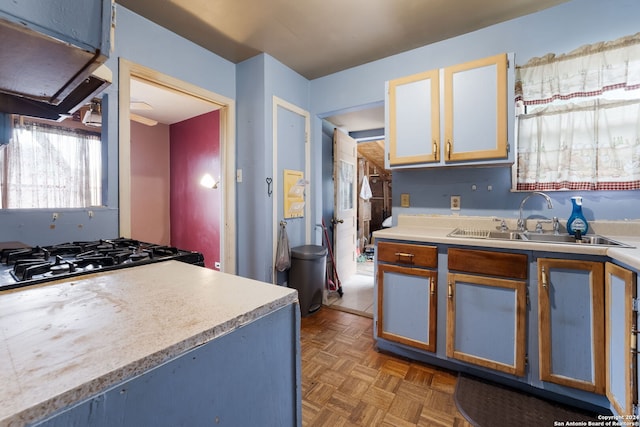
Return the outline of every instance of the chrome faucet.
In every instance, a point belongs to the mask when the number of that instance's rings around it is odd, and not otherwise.
[[[517,224],[518,231],[525,232],[527,231],[526,227],[526,223],[523,217],[523,209],[525,204],[528,199],[537,194],[542,197],[547,201],[547,206],[549,210],[553,208],[552,202],[549,196],[542,192],[535,191],[523,198],[520,204],[519,215],[518,219]]]

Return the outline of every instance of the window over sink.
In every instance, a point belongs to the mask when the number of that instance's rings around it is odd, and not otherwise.
[[[526,64],[516,67],[517,139],[517,155],[514,185],[516,190],[530,191],[539,190],[629,190],[640,189],[640,33],[620,39],[581,47],[569,53],[560,55],[550,54],[540,58],[534,58]]]
[[[49,124],[41,120],[22,119],[16,118],[13,124],[10,143],[0,147],[0,207],[4,209],[77,208],[102,205],[102,185],[103,169],[101,136],[98,128],[94,131],[81,129],[81,125],[68,125],[56,122]]]

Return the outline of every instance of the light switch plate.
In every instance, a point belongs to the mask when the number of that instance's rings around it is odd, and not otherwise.
[[[401,207],[410,207],[410,195],[407,193],[402,193],[401,196]]]
[[[457,196],[451,196],[451,210],[460,210],[461,202],[461,198],[458,194]]]

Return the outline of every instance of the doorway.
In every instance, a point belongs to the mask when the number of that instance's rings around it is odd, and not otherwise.
[[[236,269],[235,195],[235,104],[233,100],[121,58],[119,64],[119,117],[124,119],[119,120],[119,220],[120,236],[130,237],[132,232],[131,173],[131,85],[134,80],[144,81],[180,96],[194,98],[212,104],[219,112],[219,130],[221,171],[218,186],[221,196],[220,251],[220,270],[234,274]]]
[[[384,168],[384,140],[379,140],[360,142],[357,145],[358,160],[357,215],[357,243],[356,252],[357,256],[356,273],[342,282],[343,292],[342,298],[334,294],[329,294],[327,303],[335,308],[369,317],[373,316],[374,259],[374,243],[372,237],[374,231],[390,226],[392,191],[391,172]],[[365,199],[367,191],[362,191],[366,180],[371,193],[370,198]]]
[[[339,128],[356,140],[358,156],[357,186],[358,229],[355,249],[357,256],[356,274],[341,282],[343,293],[341,298],[337,292],[328,292],[323,304],[342,310],[365,316],[372,317],[374,305],[373,297],[374,277],[372,232],[391,225],[391,172],[385,169],[384,114],[384,103],[380,102],[358,108],[353,108],[327,116],[322,122],[323,136],[323,164],[322,168],[323,196],[323,218],[328,226],[329,240],[333,242],[333,231],[330,221],[334,214],[333,189],[332,173],[333,169],[332,133],[334,128]],[[366,203],[360,196],[365,175],[372,192],[372,198]]]

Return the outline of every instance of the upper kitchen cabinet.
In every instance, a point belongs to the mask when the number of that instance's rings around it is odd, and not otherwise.
[[[507,131],[507,54],[502,54],[487,58],[450,67],[444,69],[444,105],[445,117],[444,136],[445,162],[485,160],[490,159],[504,159],[508,157]]]
[[[390,81],[388,85],[389,125],[389,154],[388,158],[391,166],[420,163],[435,162],[439,160],[440,147],[439,80],[439,69],[425,72]]]
[[[416,75],[389,81],[387,95],[389,142],[389,167],[422,167],[508,163],[513,161],[508,142],[509,129],[513,129],[507,107],[509,93],[513,97],[514,74],[508,72],[509,54],[498,55]]]
[[[113,5],[112,0],[89,1],[83,0],[60,0],[53,2],[44,2],[33,0],[16,2],[4,2],[0,7],[0,38],[2,42],[0,49],[0,111],[20,114],[41,116],[37,113],[29,114],[22,110],[28,105],[45,110],[50,106],[58,112],[68,112],[94,94],[94,87],[82,87],[88,84],[92,74],[108,57],[111,47],[111,37]]]

